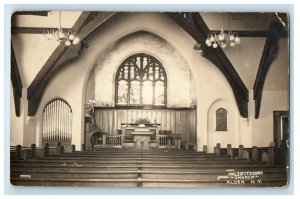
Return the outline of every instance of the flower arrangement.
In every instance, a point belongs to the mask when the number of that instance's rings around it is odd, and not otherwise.
[[[136,119],[136,123],[139,124],[150,124],[150,120],[146,118],[139,118],[137,121]]]

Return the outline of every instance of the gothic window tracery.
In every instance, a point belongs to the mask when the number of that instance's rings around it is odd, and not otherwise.
[[[141,53],[129,57],[121,64],[117,72],[116,77],[116,106],[142,106],[146,105],[155,106],[165,106],[167,97],[166,98],[167,80],[166,73],[163,67],[159,61],[155,58],[149,55]]]

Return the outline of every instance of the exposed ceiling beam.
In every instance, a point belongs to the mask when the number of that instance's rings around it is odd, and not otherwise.
[[[205,41],[209,32],[209,30],[206,24],[202,18],[199,13],[166,13],[178,24],[191,36],[195,39],[195,41],[202,45],[203,52],[203,56],[208,59],[217,66],[224,75],[229,83],[233,91],[239,110],[241,116],[245,118],[248,117],[248,100],[249,102],[248,90],[241,79],[231,63],[225,54],[220,47],[216,48],[217,49],[210,48],[205,45]]]
[[[59,28],[55,27],[13,27],[11,29],[11,33],[14,34],[43,34],[48,31],[55,31]],[[237,33],[239,37],[268,37],[269,35],[269,31],[241,31],[231,30],[231,32],[233,32]],[[207,33],[209,34],[213,34],[214,33],[219,34],[220,32],[220,30],[211,30]],[[287,31],[282,31],[281,35],[282,37],[286,37],[288,36]],[[70,28],[63,28],[63,31],[67,32],[73,30]],[[228,32],[228,30],[223,30],[226,32]]]
[[[251,31],[231,30],[231,32],[233,32],[237,33],[239,37],[268,37],[270,33],[269,31]],[[282,31],[281,33],[281,37],[286,37],[288,36],[288,32],[286,31]],[[218,30],[211,30],[210,29],[209,34],[215,33],[218,34],[222,31]],[[224,30],[225,32],[229,32],[229,30]]]
[[[15,56],[14,49],[12,43],[11,44],[11,80],[13,88],[13,92],[15,108],[15,113],[18,118],[20,115],[20,103],[22,95],[22,89],[23,87],[19,71],[17,61]]]
[[[14,15],[31,15],[44,16],[48,16],[48,12],[50,11],[17,11],[12,14]]]
[[[57,26],[56,28],[38,27],[12,27],[11,30],[11,34],[43,34],[47,32],[48,31],[53,32],[51,31],[56,31],[58,30]],[[67,32],[72,30],[73,29],[67,28],[62,28],[64,32]]]
[[[281,23],[273,21],[270,25],[269,31],[269,35],[266,40],[262,56],[260,62],[255,81],[253,89],[254,93],[254,97],[253,98],[255,101],[255,118],[257,119],[259,118],[261,102],[262,98],[263,89],[266,77],[266,76],[273,61],[276,57],[279,46],[278,42],[280,38],[281,32],[284,28]]]
[[[27,91],[28,107],[28,116],[34,116],[36,112],[40,102],[43,92],[49,81],[58,71],[62,69],[65,64],[69,62],[75,58],[79,55],[83,45],[72,45],[68,47],[64,45],[64,41],[62,41],[60,45],[59,45],[48,59],[45,64],[39,72],[29,87]],[[72,30],[78,33],[77,35],[82,41],[98,27],[108,20],[114,13],[110,12],[104,12],[106,13],[98,12],[83,12],[78,19],[72,28]]]
[[[73,45],[69,47],[65,46],[63,40],[61,43],[54,51],[48,59],[35,78],[28,88],[27,92],[28,106],[28,115],[30,116],[34,116],[37,110],[42,95],[47,84],[53,75],[58,71],[60,67],[61,66],[57,63],[70,61],[70,56],[61,56],[63,55],[65,51],[70,52],[74,52],[71,50],[66,50],[68,49],[74,49],[78,50],[76,54],[79,53],[80,48],[81,50],[81,45]],[[84,12],[80,15],[79,19],[76,22],[74,26],[77,24],[79,24],[75,27],[81,26],[83,25],[85,21],[88,17],[90,13],[91,12]],[[76,31],[76,29],[73,30]]]
[[[240,37],[267,37],[269,32],[270,31],[242,31],[230,30],[230,32],[238,33],[236,34]],[[214,33],[218,34],[222,31],[218,30],[211,30],[210,29],[209,34],[213,34]],[[229,30],[224,30],[225,32],[229,32]]]

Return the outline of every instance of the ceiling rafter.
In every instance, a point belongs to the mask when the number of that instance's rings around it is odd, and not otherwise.
[[[11,80],[13,88],[13,92],[15,108],[15,113],[17,117],[19,117],[21,112],[20,109],[21,105],[20,105],[22,94],[22,89],[23,87],[19,71],[17,61],[15,56],[14,49],[12,43],[11,44]]]
[[[249,102],[248,90],[233,66],[225,54],[220,47],[216,48],[217,49],[210,48],[205,45],[205,41],[207,37],[207,35],[210,31],[203,19],[199,13],[168,13],[169,16],[178,24],[191,36],[199,43],[202,44],[203,56],[208,59],[217,66],[224,75],[229,83],[233,91],[240,114],[242,117],[247,118],[248,116],[248,100]]]
[[[255,119],[259,118],[261,102],[262,98],[263,89],[266,77],[271,65],[273,61],[276,57],[278,51],[279,45],[278,43],[281,36],[281,32],[282,32],[284,28],[281,23],[273,21],[270,25],[269,30],[269,35],[266,40],[262,56],[260,62],[255,81],[253,89],[254,94],[253,98],[255,101]]]
[[[57,72],[62,69],[64,65],[72,60],[77,57],[82,49],[82,44],[77,45],[73,45],[68,47],[64,45],[64,40],[55,50],[48,59],[33,81],[30,85],[27,91],[28,107],[28,116],[34,116],[36,112],[40,102],[43,92],[49,81]],[[104,13],[100,12],[86,12],[88,11],[82,13],[72,28],[72,30],[78,33],[78,36],[82,41],[98,27],[111,17],[115,13],[109,12]]]
[[[56,27],[57,28],[40,27],[12,27],[11,30],[11,34],[43,34],[47,32],[48,31],[53,32],[51,31],[56,31],[59,29]],[[65,32],[68,32],[72,30],[71,28],[63,28],[61,29]]]
[[[250,31],[234,30],[230,30],[231,32],[238,33],[236,34],[240,37],[268,37],[270,33],[269,31]],[[218,34],[222,31],[218,30],[210,30],[208,34],[210,34],[214,33]],[[281,37],[286,37],[288,36],[287,31],[282,31],[281,33]],[[225,32],[229,32],[229,30],[224,30]]]
[[[42,16],[46,16],[44,17],[48,16],[49,11],[17,11],[13,13],[13,16],[20,15],[31,15]]]

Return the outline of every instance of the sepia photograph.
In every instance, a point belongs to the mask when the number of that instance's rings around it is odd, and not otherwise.
[[[10,58],[10,158],[9,170],[11,185],[15,187],[58,187],[153,188],[214,188],[267,187],[284,189],[289,187],[290,169],[290,20],[289,12],[151,12],[44,10],[17,10],[11,13]]]

